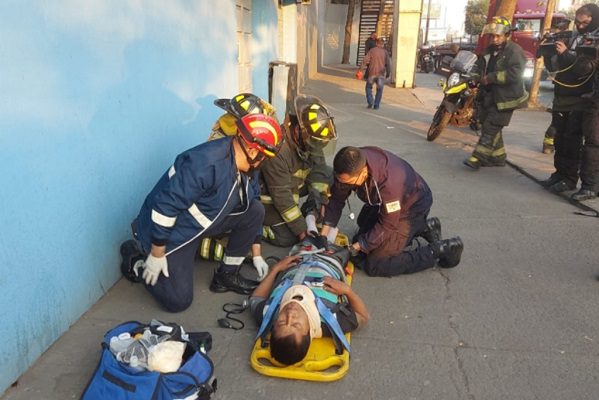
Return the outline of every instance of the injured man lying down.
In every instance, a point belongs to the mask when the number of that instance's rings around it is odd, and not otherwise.
[[[344,349],[349,352],[349,344],[344,334],[355,330],[365,325],[369,319],[369,313],[363,301],[350,287],[346,273],[346,267],[349,261],[349,252],[346,248],[329,243],[321,247],[322,241],[309,236],[303,241],[292,248],[289,256],[276,263],[250,297],[249,302],[251,312],[260,327],[257,336],[263,343],[269,343],[272,358],[283,365],[293,365],[303,360],[307,353],[313,338],[331,337],[334,341],[337,354],[341,354]]]

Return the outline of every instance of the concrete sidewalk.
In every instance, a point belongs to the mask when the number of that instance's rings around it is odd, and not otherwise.
[[[365,110],[364,83],[353,79],[354,67],[328,65],[302,91],[319,96],[332,108],[340,136],[339,145],[378,145],[407,158],[430,183],[435,195],[434,213],[442,218],[446,237],[460,233],[467,245],[461,265],[453,270],[429,270],[414,275],[390,279],[369,278],[357,270],[354,287],[364,298],[374,318],[367,329],[352,336],[352,365],[349,375],[341,381],[327,384],[281,380],[260,376],[249,367],[249,353],[256,330],[247,313],[241,316],[248,326],[240,331],[219,329],[216,320],[224,315],[220,307],[226,302],[242,300],[236,293],[214,294],[207,290],[215,263],[199,261],[195,280],[195,303],[183,313],[170,314],[160,310],[142,286],[120,280],[86,313],[3,395],[2,400],[56,399],[79,398],[99,361],[101,336],[111,327],[126,320],[148,321],[153,318],[178,322],[189,331],[208,330],[214,337],[212,355],[220,385],[214,399],[327,399],[331,398],[364,399],[554,399],[595,397],[598,390],[598,346],[596,305],[599,299],[593,278],[597,268],[592,235],[596,234],[596,219],[572,215],[579,209],[544,190],[527,178],[544,179],[552,172],[552,156],[540,153],[542,136],[551,116],[547,112],[518,111],[504,134],[511,168],[495,168],[473,172],[460,165],[478,139],[470,130],[449,128],[433,143],[426,142],[425,135],[434,111],[443,94],[434,84],[438,76],[419,74],[415,90],[385,88],[381,110]],[[284,255],[286,250],[265,246],[264,254]],[[355,228],[345,216],[340,228],[349,233]],[[555,245],[568,236],[567,254]],[[599,201],[585,202],[589,210],[599,210]],[[356,211],[359,203],[351,200]]]
[[[508,156],[508,164],[533,180],[538,181],[545,179],[555,170],[553,166],[553,154],[543,154],[541,150],[544,133],[551,120],[549,111],[516,110],[509,126],[504,131],[504,140]],[[406,129],[425,138],[433,114],[443,98],[443,93],[438,84],[444,77],[434,74],[416,73],[416,87],[412,89],[397,89],[386,87],[384,93],[383,107],[398,107],[416,112],[414,120],[405,123]],[[334,65],[324,67],[321,74],[318,78],[338,85],[359,94],[364,93],[364,83],[353,78],[357,67],[346,65]],[[432,143],[453,148],[458,147],[464,149],[465,157],[471,153],[478,140],[475,132],[468,128],[458,128],[450,126]],[[552,86],[547,82],[542,82],[539,103],[550,108],[553,97]],[[586,212],[599,212],[599,198],[580,203],[572,201],[574,205]],[[574,190],[557,195],[568,201]]]

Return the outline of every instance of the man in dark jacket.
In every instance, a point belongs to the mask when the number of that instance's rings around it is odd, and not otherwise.
[[[582,68],[584,61],[577,56],[577,49],[584,44],[584,34],[599,32],[599,7],[593,3],[580,7],[576,12],[575,23],[577,30],[573,31],[569,41],[555,41],[555,54],[552,58],[547,57],[551,69],[558,71],[553,81],[554,85],[553,117],[552,121],[556,131],[554,142],[555,147],[554,162],[555,172],[547,179],[542,182],[544,186],[555,192],[562,192],[575,189],[579,178],[579,167],[581,177],[585,174],[587,182],[583,182],[582,193],[575,193],[572,197],[577,200],[585,200],[595,197],[585,191],[592,192],[591,188],[597,185],[588,182],[590,174],[585,169],[585,165],[590,165],[592,149],[597,142],[593,140],[592,127],[582,122],[586,111],[591,112],[589,100],[593,91],[593,80],[594,68]],[[584,151],[581,159],[581,148],[583,144],[583,136],[588,138],[585,142]],[[588,116],[590,123],[594,120]],[[583,133],[584,128],[587,132]]]
[[[290,246],[304,239],[308,232],[317,231],[316,222],[321,218],[321,206],[326,202],[330,184],[332,183],[332,168],[326,165],[325,150],[332,155],[337,136],[333,119],[322,101],[316,97],[301,95],[295,98],[295,113],[289,115],[290,122],[285,133],[285,141],[276,157],[266,160],[261,167],[261,200],[265,208],[264,229],[263,238],[273,245],[285,247]],[[305,201],[300,209],[300,198],[304,197]]]
[[[230,290],[248,295],[257,286],[257,282],[246,279],[239,273],[239,269],[257,234],[261,231],[264,209],[259,200],[258,168],[265,157],[275,157],[282,140],[280,126],[274,118],[261,114],[249,114],[237,121],[238,135],[204,143],[180,154],[147,196],[138,216],[132,225],[135,241],[126,241],[121,247],[123,262],[120,269],[130,280],[139,280],[140,269],[144,269],[142,276],[148,290],[167,311],[176,312],[183,311],[191,305],[193,298],[193,270],[194,256],[200,243],[204,237],[230,232],[224,258],[214,276],[209,289],[218,292]]]
[[[434,266],[437,261],[439,266],[446,268],[455,267],[460,261],[463,245],[459,237],[441,241],[441,225],[438,218],[427,219],[432,203],[432,193],[424,180],[406,161],[387,151],[376,147],[345,147],[336,154],[334,161],[335,181],[331,191],[331,197],[325,209],[324,224],[321,234],[326,236],[330,228],[337,225],[348,197],[353,191],[365,203],[357,220],[359,230],[351,246],[357,266],[363,268],[369,276],[391,276],[417,272]],[[412,240],[418,236],[423,237],[429,244],[416,247]]]
[[[519,45],[510,41],[511,24],[506,17],[493,17],[493,21],[485,26],[482,33],[492,35],[491,43],[487,48],[481,60],[482,65],[480,69],[481,73],[480,108],[480,120],[482,124],[482,131],[481,136],[471,156],[464,161],[465,165],[477,171],[482,166],[504,166],[506,161],[506,153],[502,136],[502,128],[509,125],[514,109],[524,106],[528,98],[528,94],[525,89],[522,76],[526,62],[524,52]]]

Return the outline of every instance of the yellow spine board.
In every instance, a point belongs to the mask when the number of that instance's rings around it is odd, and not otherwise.
[[[271,358],[269,346],[263,348],[260,338],[256,341],[252,350],[250,358],[250,363],[254,370],[263,375],[281,378],[314,381],[327,382],[339,380],[346,375],[349,370],[349,354],[345,349],[341,355],[335,354],[335,346],[333,340],[328,337],[323,338],[318,338],[313,340],[306,356],[301,362],[290,366],[284,366]],[[346,267],[347,283],[351,285],[354,267],[350,261]],[[348,238],[344,235],[339,233],[335,241],[338,245],[345,246],[349,244]],[[346,333],[345,336],[350,343],[350,333]]]

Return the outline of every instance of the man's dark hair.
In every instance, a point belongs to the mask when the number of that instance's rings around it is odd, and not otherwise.
[[[304,359],[308,351],[311,342],[309,333],[303,336],[297,342],[294,335],[290,335],[282,337],[277,337],[274,330],[271,332],[270,347],[271,356],[277,361],[285,365],[292,365]]]
[[[335,156],[333,164],[335,175],[346,174],[353,176],[361,170],[366,164],[366,158],[358,147],[346,146],[339,150]]]
[[[589,25],[584,28],[578,30],[582,33],[591,32],[595,30],[599,27],[599,6],[593,3],[589,3],[582,6],[576,10],[575,14],[576,16],[581,15],[586,15],[591,17],[591,21]]]

